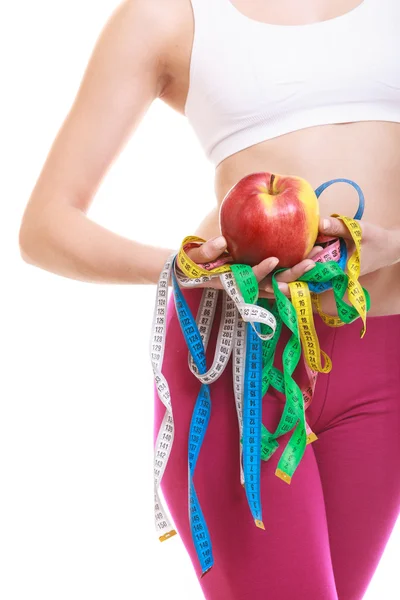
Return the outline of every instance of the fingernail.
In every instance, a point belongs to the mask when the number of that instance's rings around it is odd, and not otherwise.
[[[329,219],[325,219],[327,218],[323,219],[323,229],[325,230],[329,228],[330,223]]]
[[[270,261],[271,268],[274,269],[278,264],[279,263],[279,259],[277,258],[271,258]]]
[[[225,247],[226,246],[226,242],[224,237],[223,236],[219,236],[211,240],[213,244],[213,246],[217,249],[221,249]]]
[[[314,268],[316,263],[314,263],[310,265],[304,270],[304,273],[309,271],[313,269]]]
[[[286,283],[278,282],[278,287],[280,291],[284,292],[288,290],[288,285]]]

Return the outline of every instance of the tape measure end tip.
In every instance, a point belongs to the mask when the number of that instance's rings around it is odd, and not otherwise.
[[[177,533],[175,530],[171,530],[171,531],[159,537],[159,541],[163,542],[169,539],[175,535],[177,535]]]
[[[307,437],[307,444],[309,444],[317,440],[318,440],[318,438],[315,433],[310,433]]]
[[[209,573],[212,568],[212,566],[210,567],[205,571],[201,574],[200,578],[202,578],[208,573]]]
[[[280,469],[277,469],[275,473],[275,475],[281,479],[285,482],[289,484],[291,483],[291,476],[284,472]]]
[[[255,523],[258,528],[265,530],[265,527],[262,521],[260,520],[255,519]]]

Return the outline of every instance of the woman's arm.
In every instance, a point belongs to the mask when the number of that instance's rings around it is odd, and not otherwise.
[[[156,283],[165,261],[174,250],[139,243],[116,234],[90,220],[86,214],[101,180],[131,134],[135,130],[154,99],[162,95],[168,79],[164,59],[168,45],[172,44],[175,26],[169,3],[162,0],[129,0],[121,3],[107,21],[96,43],[74,102],[54,141],[23,215],[19,235],[21,255],[26,262],[66,277],[93,282],[116,283]]]

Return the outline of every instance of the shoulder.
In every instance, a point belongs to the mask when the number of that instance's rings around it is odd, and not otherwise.
[[[166,81],[174,78],[177,74],[177,66],[186,60],[188,52],[190,51],[194,30],[193,16],[191,0],[124,0],[115,11],[124,23],[124,27],[131,37],[132,49],[137,49],[137,44],[146,45],[149,49],[149,60],[156,58],[160,66]]]
[[[160,36],[162,40],[170,39],[176,34],[182,31],[188,21],[188,17],[192,17],[191,0],[125,0],[118,5],[114,12],[120,13],[122,17],[127,19],[130,25],[144,27],[148,33],[156,33]]]
[[[101,53],[105,61],[110,57],[121,68],[144,69],[151,76],[158,76],[160,93],[168,84],[175,73],[171,66],[174,62],[171,58],[184,53],[182,40],[190,31],[192,23],[191,0],[122,0],[113,10],[104,25],[97,45],[101,45]]]

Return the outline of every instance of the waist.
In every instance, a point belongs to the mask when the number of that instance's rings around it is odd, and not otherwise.
[[[266,171],[282,175],[296,175],[304,178],[315,188],[325,181],[337,178],[353,179],[362,188],[365,198],[365,208],[363,220],[386,228],[400,228],[400,124],[381,122],[360,122],[347,124],[312,127],[254,145],[227,158],[218,165],[215,174],[215,187],[217,198],[217,206],[211,218],[203,222],[195,233],[207,240],[219,234],[219,206],[229,189],[245,175],[253,172]],[[400,263],[360,278],[360,282],[369,291],[371,298],[370,315],[400,314]],[[343,183],[337,183],[326,189],[319,198],[321,217],[336,213],[353,217],[358,207],[358,195],[352,187]],[[322,309],[331,314],[336,314],[333,293],[329,291],[321,295]]]
[[[218,165],[215,174],[215,187],[218,207],[231,187],[245,175],[254,172],[265,171],[282,175],[295,175],[306,179],[314,189],[324,182],[336,178],[346,178],[354,180],[363,190],[365,197],[365,207],[363,220],[386,227],[400,227],[400,124],[383,122],[359,122],[347,124],[317,126],[298,131],[256,144],[227,158]],[[346,184],[340,183],[327,188],[319,198],[321,216],[337,213],[352,217],[356,212],[358,200],[355,190]]]

